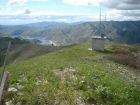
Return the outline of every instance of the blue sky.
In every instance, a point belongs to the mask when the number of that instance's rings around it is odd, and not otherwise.
[[[50,21],[65,22],[72,23],[70,22],[89,21],[98,21],[99,19],[100,10],[100,6],[101,4],[102,11],[102,15],[106,14],[107,18],[108,21],[113,20],[117,20],[121,21],[126,20],[140,20],[140,0],[93,0],[1,0],[0,3],[0,24],[8,25],[15,24],[21,24],[38,22],[43,21]],[[105,18],[102,16],[102,20],[103,19]]]

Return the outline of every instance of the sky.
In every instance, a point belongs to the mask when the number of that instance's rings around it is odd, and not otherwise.
[[[74,22],[87,21],[99,21],[100,13],[100,6],[101,8],[101,18],[103,22],[105,19],[105,13],[106,15],[106,20],[109,21],[127,21],[131,20],[133,21],[140,20],[140,0],[1,0],[0,3],[0,24],[3,25],[12,25],[23,24],[39,22],[44,21],[48,21],[65,22],[70,23]]]

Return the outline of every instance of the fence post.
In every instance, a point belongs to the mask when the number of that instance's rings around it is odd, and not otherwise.
[[[2,72],[0,79],[0,105],[5,105],[6,101],[7,93],[8,95],[8,90],[10,82],[10,75],[6,70],[5,72],[5,68],[7,61],[7,59],[11,44],[11,40],[8,45],[8,47],[5,58],[3,67]]]
[[[10,82],[10,74],[6,71],[5,71],[3,76],[2,79],[0,87],[0,105],[5,105],[6,101],[7,93],[8,95],[8,90]]]

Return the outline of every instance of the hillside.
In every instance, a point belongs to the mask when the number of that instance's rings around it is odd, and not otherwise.
[[[56,43],[61,44],[61,43],[64,44],[81,43],[82,42],[90,41],[91,36],[93,35],[95,31],[97,31],[95,35],[100,35],[100,31],[99,22],[87,22],[89,23],[84,23],[79,25],[73,26],[69,26],[57,29],[56,30],[55,32],[54,28],[52,31],[48,31],[46,32],[51,32],[45,35],[46,39],[49,39],[51,36],[51,40],[56,41]],[[121,43],[125,43],[129,44],[140,43],[140,26],[140,22],[103,22],[102,25],[102,32],[105,32],[106,36],[107,36],[109,41],[111,41]],[[56,32],[58,33],[55,33]]]
[[[94,33],[96,30],[96,34],[94,35],[100,35],[100,27],[99,22],[87,22],[85,23],[78,24],[72,25],[68,25],[66,26],[49,29],[42,30],[36,31],[30,31],[22,33],[21,36],[25,36],[38,37],[44,37],[48,40],[52,40],[55,43],[59,45],[67,45],[75,43],[80,43],[92,40],[90,39],[91,37]],[[140,25],[140,21],[109,21],[105,22],[102,22],[102,24],[101,31],[105,33],[108,38],[109,42],[110,41],[121,43],[125,43],[130,44],[140,43]]]
[[[9,37],[0,37],[0,66],[2,66],[4,61],[5,55],[6,54],[6,50],[7,50],[8,44],[12,40],[12,46],[11,49],[13,49],[13,46],[17,46],[17,45],[20,46],[21,45],[21,46],[25,44],[30,43],[26,41],[23,41],[17,38],[15,38],[14,39]],[[11,61],[11,62],[15,59],[15,53],[14,53],[10,55],[9,61]],[[18,49],[21,47],[17,48]],[[9,63],[10,63],[10,62]]]
[[[95,35],[100,35],[100,32],[103,32],[106,34],[108,41],[116,42],[120,43],[135,44],[139,44],[140,42],[140,21],[108,21],[106,22],[102,22],[101,29],[101,31],[100,30],[100,26],[99,22],[90,22],[72,23],[71,24],[60,22],[45,22],[33,23],[24,25],[12,26],[0,26],[0,36],[18,36],[26,38],[27,37],[41,37],[47,39],[45,40],[50,40],[52,41],[58,45],[68,45],[76,43],[81,43],[89,41],[91,41],[91,36],[95,33]],[[96,33],[94,32],[96,31]]]
[[[106,51],[104,52],[87,50],[91,47],[91,43],[84,43],[78,45],[68,46],[65,48],[55,52],[40,56],[18,63],[12,64],[5,68],[11,73],[11,79],[10,88],[7,101],[8,101],[14,104],[29,105],[93,105],[91,104],[98,105],[139,105],[140,101],[140,92],[139,88],[140,84],[140,71],[137,69],[135,69],[128,65],[115,62],[108,58],[115,54],[119,54],[116,52],[121,52],[121,54],[131,54],[135,55],[140,53],[140,49],[136,48],[132,46],[109,43],[106,44]],[[125,46],[128,50],[121,49]],[[117,50],[114,49],[114,45]]]
[[[31,58],[45,54],[55,51],[56,51],[63,48],[65,47],[60,47],[52,46],[48,45],[48,46],[33,44],[23,40],[17,39],[19,38],[16,38],[12,39],[14,38],[5,37],[1,37],[0,40],[0,66],[4,65],[3,64],[4,59],[8,44],[10,40],[12,40],[12,44],[10,50],[8,60],[8,64],[19,62],[26,60],[30,58]]]

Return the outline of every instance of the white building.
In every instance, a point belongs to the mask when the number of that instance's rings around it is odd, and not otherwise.
[[[101,34],[101,36],[94,36],[90,37],[92,38],[92,50],[96,50],[103,51],[105,50],[105,45],[106,37],[104,37],[104,34]]]

